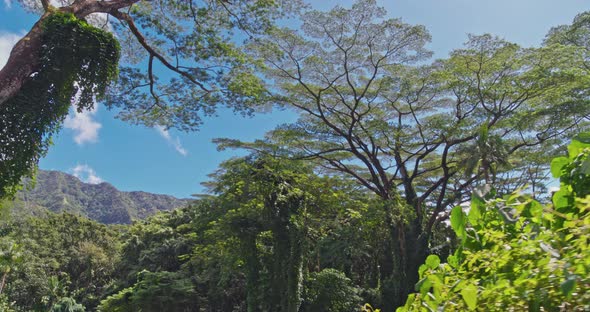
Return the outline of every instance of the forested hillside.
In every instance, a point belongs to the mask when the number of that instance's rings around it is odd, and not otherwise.
[[[129,224],[134,220],[144,219],[160,211],[171,210],[185,205],[191,200],[185,199],[180,199],[167,195],[161,195],[138,191],[134,192],[125,192],[119,191],[108,183],[104,182],[97,184],[84,183],[74,176],[61,172],[39,170],[32,188],[27,186],[17,194],[12,204],[12,212],[19,214],[25,214],[42,215],[49,211],[57,213],[64,212],[83,216],[105,224]]]

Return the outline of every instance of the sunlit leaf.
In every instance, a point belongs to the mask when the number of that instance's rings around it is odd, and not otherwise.
[[[467,305],[470,310],[475,310],[477,303],[477,288],[474,284],[469,284],[462,289],[460,293],[464,301]]]

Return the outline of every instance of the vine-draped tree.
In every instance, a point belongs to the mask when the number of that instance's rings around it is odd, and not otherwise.
[[[202,122],[202,117],[213,114],[218,106],[223,105],[245,113],[250,112],[262,89],[259,81],[251,72],[251,60],[238,47],[244,39],[253,38],[271,27],[273,19],[300,5],[297,0],[284,5],[271,0],[186,0],[160,1],[114,0],[107,1],[83,0],[50,2],[49,0],[25,1],[20,4],[41,16],[27,34],[14,47],[5,66],[0,71],[0,196],[12,193],[23,175],[30,172],[49,145],[49,138],[61,124],[72,103],[79,111],[92,108],[96,100],[105,100],[107,107],[121,108],[119,116],[124,120],[149,126],[159,125],[187,130],[196,130]],[[107,86],[118,77],[118,84],[107,91]],[[118,67],[120,55],[124,66]]]
[[[517,187],[530,183],[538,185],[546,167],[525,166],[526,160],[538,158],[534,163],[544,163],[570,133],[585,127],[589,111],[585,97],[578,91],[587,88],[588,71],[579,66],[584,59],[580,48],[558,44],[526,49],[489,35],[471,36],[463,49],[455,50],[448,59],[422,65],[430,54],[423,48],[430,38],[424,27],[408,25],[397,19],[384,19],[385,11],[377,6],[374,0],[355,1],[351,9],[338,7],[328,12],[311,11],[304,15],[301,30],[277,29],[251,47],[252,52],[264,60],[264,79],[269,82],[268,93],[274,104],[295,109],[301,116],[296,123],[279,127],[268,135],[268,140],[250,143],[221,140],[222,145],[264,149],[270,144],[283,146],[285,154],[292,157],[316,160],[318,165],[327,171],[348,175],[382,198],[390,234],[390,259],[382,264],[383,296],[388,308],[400,305],[418,280],[418,267],[426,257],[433,227],[448,217],[449,208],[466,200],[475,185],[487,183]],[[533,170],[528,176],[519,173]],[[521,177],[534,177],[528,181]]]
[[[306,243],[306,233],[309,229],[306,221],[309,217],[307,210],[316,210],[322,199],[323,192],[312,192],[321,188],[319,179],[311,173],[311,168],[300,162],[283,161],[271,158],[252,155],[250,157],[225,162],[220,170],[214,175],[215,179],[210,185],[212,190],[219,195],[219,202],[228,209],[226,225],[237,238],[240,243],[241,256],[243,254],[246,270],[247,305],[249,311],[276,311],[295,312],[300,310],[303,289]],[[259,247],[263,231],[271,235],[272,262],[263,270]],[[265,274],[267,279],[268,286],[264,282]]]

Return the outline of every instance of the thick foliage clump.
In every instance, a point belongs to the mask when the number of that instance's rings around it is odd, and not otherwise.
[[[308,279],[306,284],[304,304],[302,308],[303,311],[329,312],[348,311],[357,311],[362,299],[359,295],[361,289],[354,286],[351,280],[342,272],[335,269],[328,268],[316,273],[312,273]]]
[[[118,42],[112,34],[92,26],[70,14],[54,13],[43,22],[43,45],[41,51],[41,69],[33,75],[20,92],[0,106],[0,197],[14,193],[23,175],[31,174],[39,159],[43,156],[51,142],[51,135],[57,131],[68,112],[70,105],[74,104],[79,111],[93,108],[95,98],[103,98],[107,86],[117,75],[120,50]]]
[[[590,181],[589,164],[590,141],[587,133],[575,138],[569,149],[569,157],[560,157],[553,160],[551,170],[555,178],[560,178],[561,189],[553,195],[553,205],[545,206],[529,197],[515,193],[500,199],[493,198],[493,194],[476,193],[472,199],[469,212],[465,213],[462,207],[455,207],[451,214],[451,225],[462,242],[457,251],[443,265],[437,256],[431,255],[420,268],[420,281],[416,286],[417,294],[411,294],[405,306],[397,311],[422,311],[426,306],[432,310],[457,311],[474,310],[497,311],[588,311],[590,307],[590,254],[588,247],[590,232],[590,198],[585,187]]]
[[[358,186],[336,177],[319,177],[313,174],[304,163],[273,159],[256,154],[242,159],[233,159],[224,163],[208,185],[216,196],[208,196],[185,208],[159,214],[144,222],[136,222],[123,237],[125,241],[117,275],[116,290],[100,302],[99,311],[145,311],[160,310],[163,302],[167,311],[271,311],[275,312],[296,311],[360,311],[362,301],[378,306],[379,262],[383,254],[380,248],[384,242],[382,215],[370,209],[374,198],[358,190]]]
[[[108,291],[115,276],[120,252],[120,245],[118,233],[114,229],[87,219],[66,213],[67,214],[50,214],[44,218],[36,218],[18,219],[0,224],[0,269],[5,278],[6,284],[0,296],[0,311],[9,308],[19,311],[80,311],[84,308],[92,311]]]

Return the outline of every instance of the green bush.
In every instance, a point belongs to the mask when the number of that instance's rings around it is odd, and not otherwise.
[[[198,311],[198,303],[195,298],[196,292],[190,279],[177,272],[165,272],[167,271],[155,272],[143,271],[138,273],[138,280],[133,287],[127,288],[114,295],[110,296],[102,301],[98,308],[99,311],[110,312],[136,311],[151,312],[168,311],[172,312],[177,311],[187,311],[189,306],[191,311]]]
[[[74,299],[68,297],[60,299],[57,303],[55,303],[49,311],[52,312],[84,312],[85,310],[84,306],[81,306],[83,305],[77,303]]]
[[[312,273],[306,282],[304,303],[302,309],[303,311],[324,312],[354,311],[359,309],[362,300],[359,295],[360,289],[354,286],[351,281],[344,273],[334,269],[325,269],[318,273]]]
[[[418,293],[410,295],[405,306],[396,311],[462,311],[469,310],[492,311],[590,311],[590,250],[588,246],[590,234],[590,199],[587,186],[590,179],[590,134],[577,136],[569,147],[569,157],[561,157],[553,160],[551,171],[561,181],[560,190],[553,195],[553,204],[544,206],[530,197],[516,193],[500,199],[493,196],[493,192],[474,192],[469,212],[464,212],[462,207],[455,207],[451,213],[451,225],[461,241],[460,247],[447,259],[448,263],[440,263],[440,259],[434,255],[429,256],[419,271],[421,279],[416,286]]]

